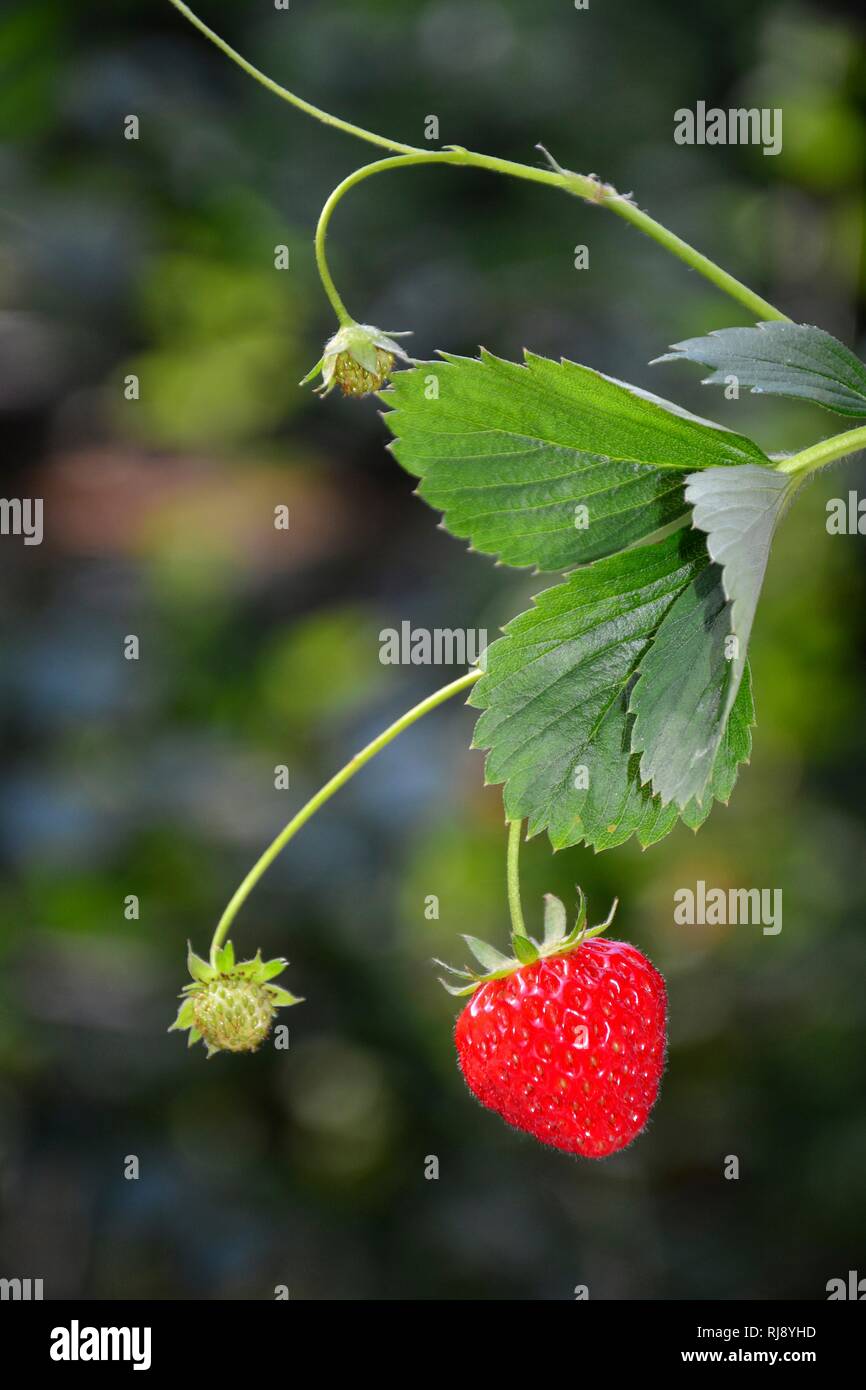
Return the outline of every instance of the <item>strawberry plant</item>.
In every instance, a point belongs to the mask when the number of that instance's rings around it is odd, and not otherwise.
[[[600,179],[563,168],[542,148],[543,168],[451,147],[431,151],[391,140],[314,107],[262,74],[179,1],[171,3],[230,59],[281,99],[324,123],[389,152],[345,178],[324,204],[315,236],[316,265],[338,326],[303,384],[322,374],[318,391],[378,396],[386,407],[393,454],[450,533],[501,564],[548,574],[530,610],[515,617],[474,667],[412,708],[363,749],[301,808],[250,870],[218,921],[207,962],[190,953],[191,975],[176,1024],[214,1050],[252,1050],[265,1038],[277,1007],[298,1001],[268,981],[286,962],[235,961],[227,934],[251,891],[278,854],[321,806],[395,737],[460,692],[480,711],[473,744],[486,751],[486,781],[501,786],[508,832],[507,875],[513,956],[466,937],[484,973],[449,967],[451,992],[470,995],[455,1029],[459,1062],[471,1092],[510,1123],[566,1151],[599,1158],[624,1147],[643,1129],[658,1092],[665,1048],[665,988],[660,975],[636,948],[587,931],[583,903],[569,932],[564,905],[548,897],[541,941],[523,925],[517,858],[522,837],[546,831],[553,847],[613,848],[632,838],[648,848],[682,822],[697,831],[717,802],[727,803],[750,751],[755,717],[748,658],[750,635],[777,524],[810,474],[866,446],[866,424],[848,428],[790,456],[769,455],[752,440],[587,366],[526,353],[518,364],[484,351],[475,359],[442,352],[435,361],[414,361],[391,333],[353,319],[335,286],[325,248],[331,219],[343,196],[369,178],[417,165],[442,165],[526,180],[613,212],[737,302],[753,322],[677,343],[656,362],[698,364],[710,373],[703,380],[812,402],[841,417],[866,419],[866,367],[823,329],[795,322]]]

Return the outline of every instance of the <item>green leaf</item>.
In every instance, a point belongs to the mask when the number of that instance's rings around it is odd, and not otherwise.
[[[693,508],[693,525],[706,533],[708,552],[712,560],[721,567],[724,592],[731,605],[731,632],[737,639],[737,651],[732,660],[735,687],[741,678],[756,609],[776,528],[786,508],[803,479],[748,466],[735,471],[715,470],[690,475],[686,481],[686,499]],[[734,691],[729,693],[727,710],[733,702]]]
[[[632,732],[631,749],[640,753],[641,781],[651,784],[664,806],[672,801],[682,808],[695,798],[701,803],[724,730],[725,715],[737,692],[732,663],[725,650],[730,633],[730,614],[722,583],[721,569],[714,565],[702,570],[682,591],[660,624],[653,642],[641,664],[640,673],[631,694],[629,709],[635,717]]]
[[[723,735],[717,751],[710,781],[702,803],[693,801],[679,812],[681,820],[692,829],[697,830],[710,813],[714,800],[727,805],[734,788],[740,764],[748,763],[751,751],[751,729],[756,721],[752,695],[750,669],[747,661],[741,683],[726,723]]]
[[[555,849],[583,842],[601,850],[621,843],[634,834],[645,847],[669,832],[679,818],[676,806],[664,806],[649,786],[642,785],[638,755],[632,752],[629,691],[665,615],[690,584],[711,566],[702,533],[682,530],[661,541],[607,558],[575,572],[563,583],[536,596],[534,608],[508,624],[505,636],[489,648],[487,670],[472,691],[469,703],[484,709],[476,727],[474,746],[487,748],[486,781],[503,784],[507,819],[528,818],[530,835],[546,828]],[[752,711],[748,684],[744,682],[729,737],[722,740],[712,771],[709,796],[727,800],[733,783],[731,772],[748,753]],[[696,828],[708,813],[710,802],[685,806],[682,818]]]
[[[730,328],[674,344],[672,351],[654,360],[660,362],[687,360],[714,368],[703,384],[725,383],[734,376],[740,385],[750,387],[752,392],[805,399],[845,416],[866,416],[866,367],[840,342],[826,331],[807,325],[773,321],[746,328]]]
[[[482,352],[480,360],[451,356],[398,373],[382,398],[391,408],[385,419],[397,437],[390,447],[403,468],[421,479],[417,492],[444,515],[444,524],[453,535],[471,540],[472,547],[512,565],[557,571],[617,552],[657,532],[687,513],[682,489],[686,473],[702,467],[769,463],[752,441],[701,420],[658,398],[568,361],[556,362],[526,352],[524,366]]]
[[[680,808],[703,797],[746,666],[746,653],[776,524],[801,480],[763,468],[747,466],[736,470],[714,469],[688,476],[685,497],[693,507],[694,525],[706,533],[708,554],[715,563],[689,584],[663,619],[631,695],[630,708],[635,717],[631,748],[641,752],[641,775],[660,796],[663,804],[674,801]]]

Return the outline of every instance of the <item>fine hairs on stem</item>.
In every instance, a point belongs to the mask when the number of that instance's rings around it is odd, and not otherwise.
[[[521,938],[526,936],[526,931],[521,900],[519,872],[519,856],[523,825],[522,820],[512,820],[508,826],[507,879],[508,899],[512,930],[512,935]]]

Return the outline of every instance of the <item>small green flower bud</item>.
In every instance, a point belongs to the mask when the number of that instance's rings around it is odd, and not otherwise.
[[[380,390],[390,377],[398,357],[407,362],[412,361],[395,340],[395,335],[388,335],[373,326],[353,323],[342,327],[326,344],[323,356],[301,383],[305,386],[321,369],[323,382],[315,390],[326,396],[337,384],[347,396],[359,397]]]

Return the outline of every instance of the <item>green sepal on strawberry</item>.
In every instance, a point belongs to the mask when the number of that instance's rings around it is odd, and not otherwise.
[[[472,937],[464,938],[486,972],[451,971],[465,982],[457,986],[441,981],[450,992],[471,996],[456,1023],[455,1038],[460,1068],[472,1094],[509,1124],[560,1150],[590,1158],[604,1158],[629,1145],[645,1127],[658,1093],[665,1062],[667,1001],[664,979],[643,954],[630,944],[601,937],[614,915],[597,928],[587,929],[583,893],[576,923],[568,932],[564,905],[550,894],[545,899],[545,931],[541,942],[525,936],[512,937],[515,956],[511,959]]]
[[[483,975],[468,969],[458,969],[438,959],[434,963],[467,982],[458,986],[440,978],[440,982],[449,993],[456,996],[464,996],[474,992],[485,981],[503,978],[525,965],[571,950],[582,942],[603,933],[611,924],[618,904],[615,899],[607,919],[597,927],[587,929],[586,896],[578,886],[578,911],[575,925],[568,931],[565,905],[552,894],[545,894],[543,936],[540,942],[533,937],[513,934],[511,938],[514,956],[509,958],[489,944],[469,935],[462,936],[478,962],[486,968]]]
[[[211,962],[205,961],[189,948],[187,962],[192,981],[181,990],[182,1001],[176,1018],[167,1031],[189,1030],[188,1047],[203,1040],[209,1057],[221,1050],[237,1052],[255,1050],[268,1036],[277,1010],[303,1001],[270,982],[285,970],[289,962],[282,958],[263,961],[260,950],[253,959],[236,963],[232,943],[228,942],[213,954]]]
[[[300,386],[307,385],[321,370],[322,382],[313,390],[326,397],[336,386],[340,387],[344,395],[358,397],[378,391],[388,382],[398,359],[407,363],[412,362],[403,348],[394,340],[398,337],[411,336],[406,332],[386,333],[372,325],[364,325],[353,322],[343,325],[326,343],[322,357],[300,382]]]

